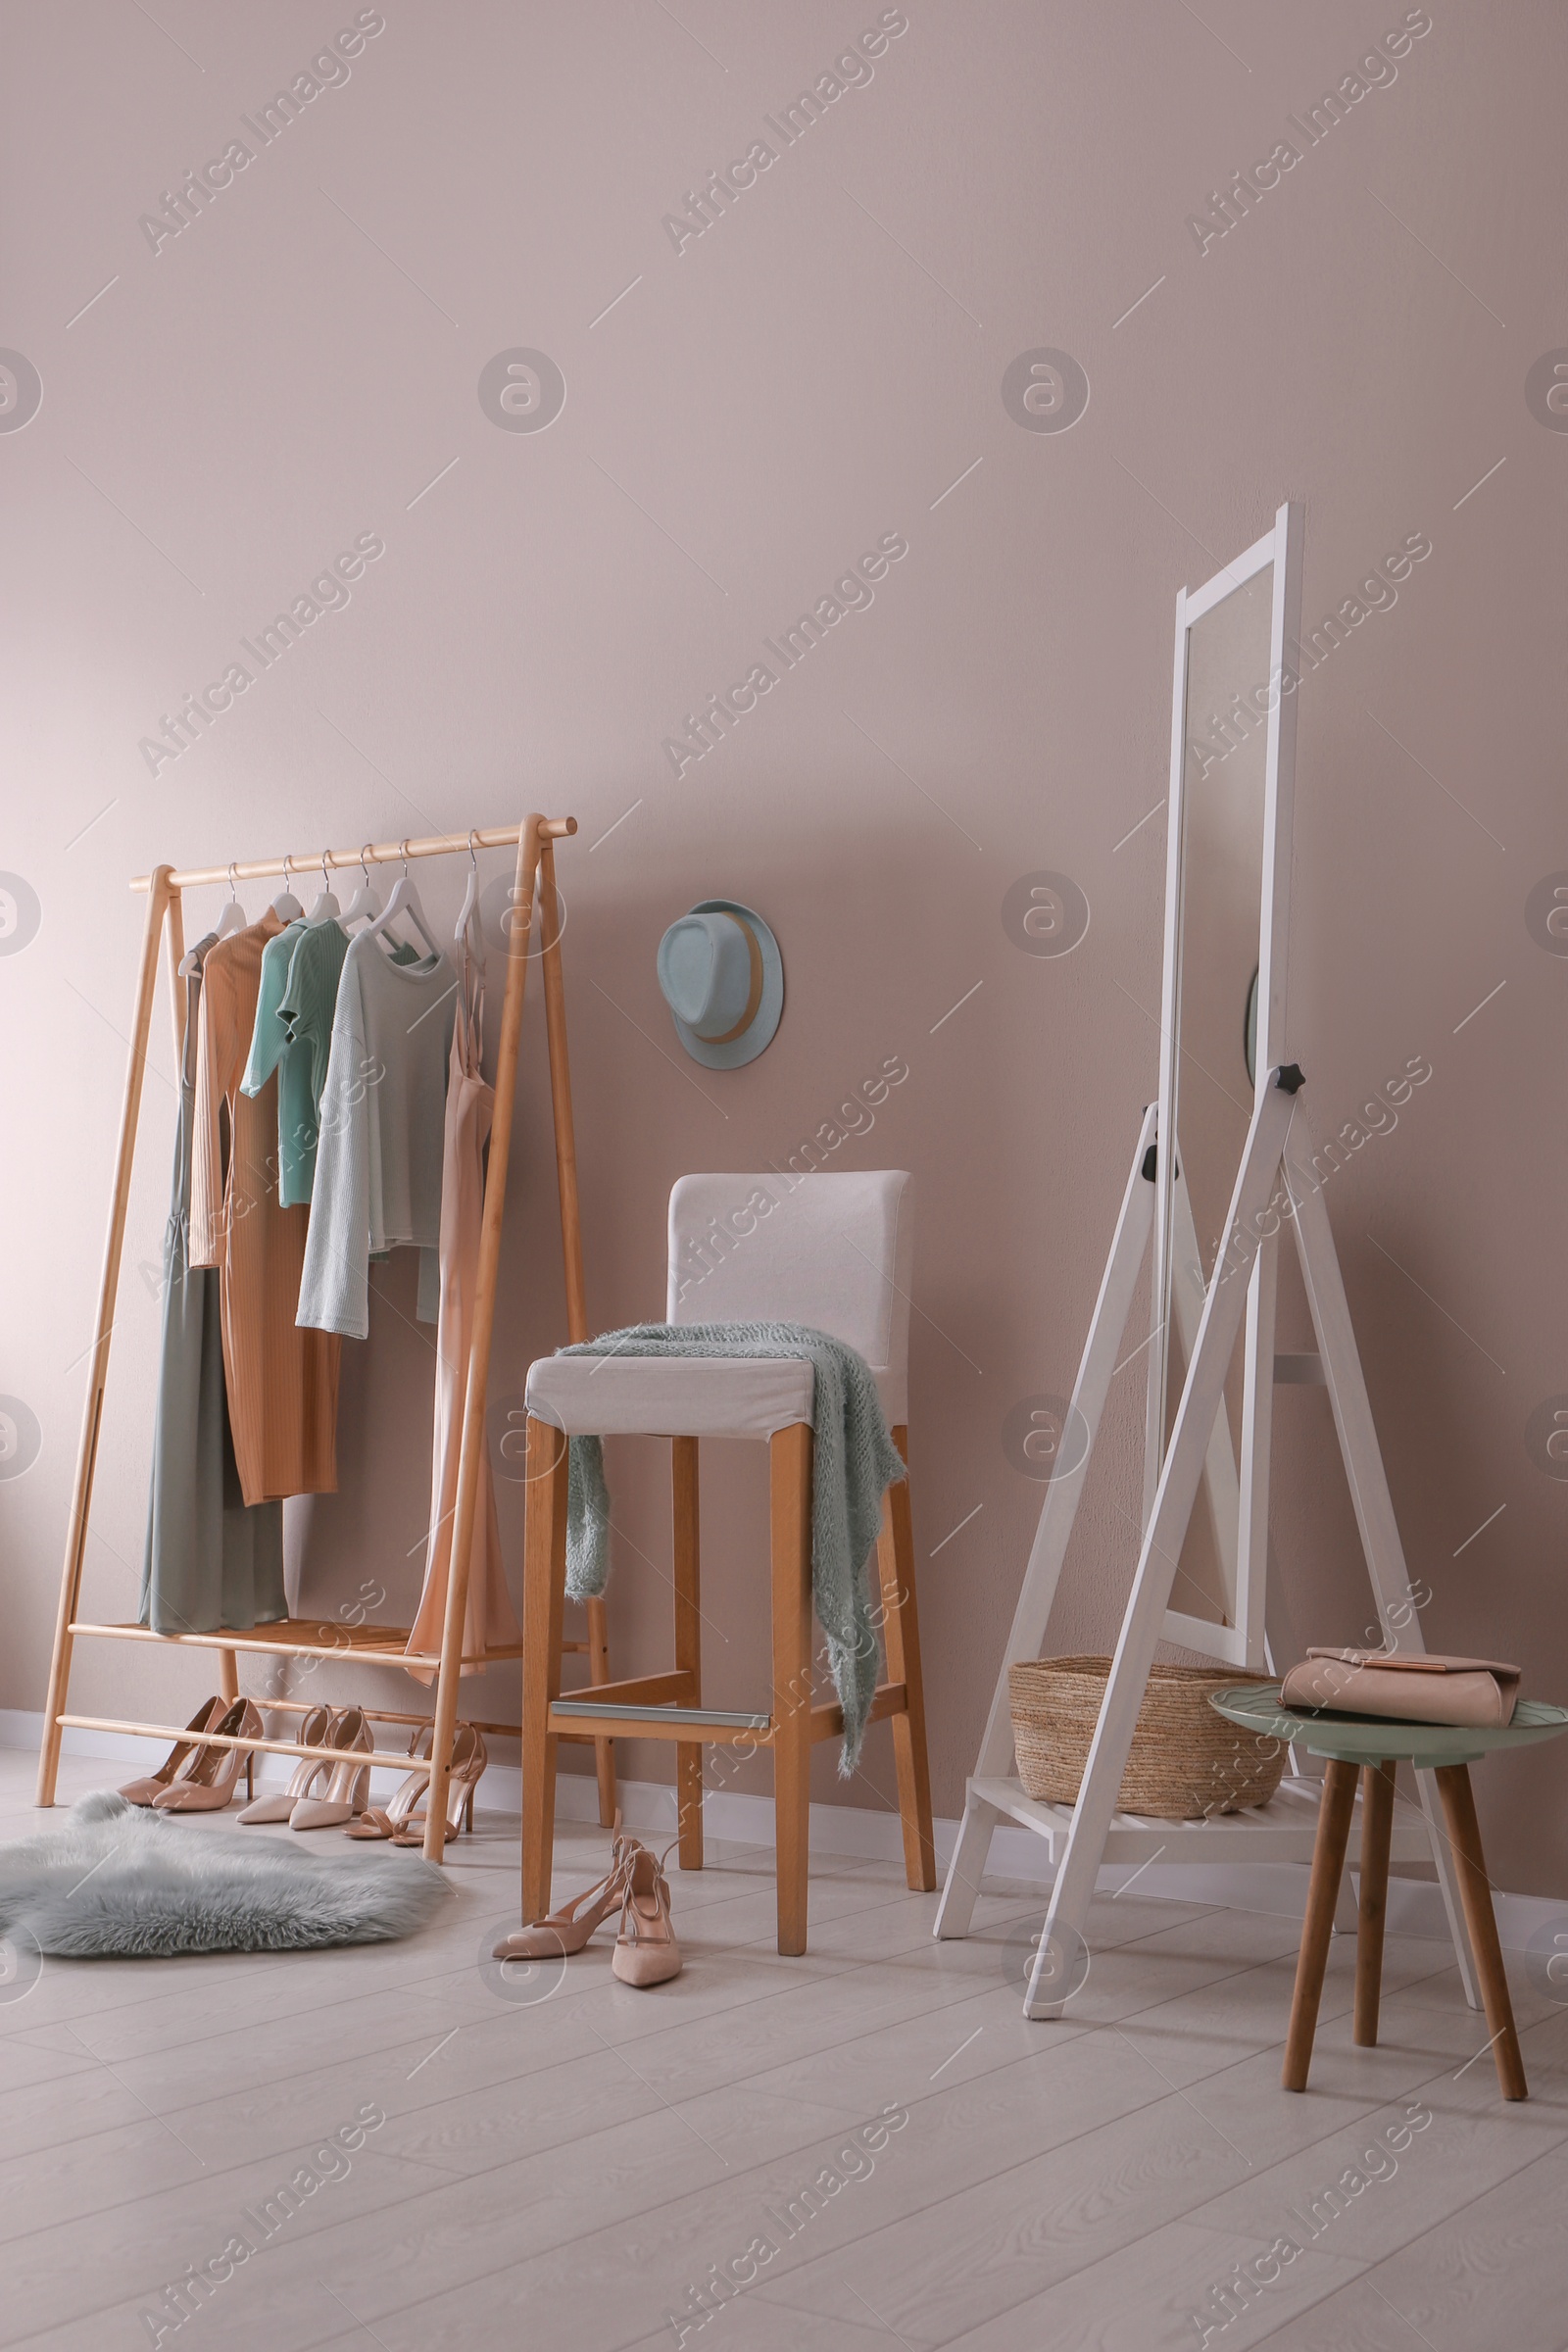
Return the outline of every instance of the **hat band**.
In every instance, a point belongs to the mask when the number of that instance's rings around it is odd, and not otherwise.
[[[741,932],[748,947],[750,961],[750,986],[747,1006],[740,1020],[730,1029],[718,1036],[709,1036],[703,1032],[697,1032],[705,1044],[719,1045],[736,1040],[747,1030],[755,1019],[760,1004],[763,982],[763,966],[760,944],[750,926],[725,910],[724,917],[734,923]]]

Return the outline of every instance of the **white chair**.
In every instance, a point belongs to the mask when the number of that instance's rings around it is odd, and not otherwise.
[[[565,1735],[674,1740],[681,1868],[702,1867],[703,1745],[769,1746],[773,1753],[780,1952],[800,1953],[807,1947],[808,1772],[811,1745],[843,1734],[840,1706],[813,1703],[811,1662],[812,1365],[788,1359],[654,1359],[612,1354],[542,1358],[528,1373],[522,1756],[522,1917],[532,1921],[549,1911],[558,1740]],[[667,1321],[683,1324],[787,1321],[813,1326],[854,1346],[872,1369],[894,1441],[907,1459],[907,1351],[912,1247],[911,1181],[905,1172],[815,1175],[692,1175],[670,1194]],[[560,1661],[565,1578],[566,1435],[665,1434],[672,1440],[674,1669],[562,1697]],[[770,1452],[772,1702],[766,1715],[715,1710],[702,1706],[698,1446],[703,1437],[766,1440]],[[877,1550],[887,1681],[878,1688],[871,1719],[891,1718],[907,1885],[928,1891],[936,1886],[907,1481],[889,1488]]]

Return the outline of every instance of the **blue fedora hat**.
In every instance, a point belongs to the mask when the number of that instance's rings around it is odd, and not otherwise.
[[[659,983],[682,1045],[695,1059],[710,1068],[733,1068],[755,1059],[771,1043],[782,1013],[784,991],[782,960],[774,935],[760,915],[737,903],[714,900],[700,903],[664,932],[657,957]]]

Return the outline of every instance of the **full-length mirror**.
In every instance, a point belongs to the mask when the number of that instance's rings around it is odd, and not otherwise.
[[[1296,678],[1289,662],[1287,584],[1296,545],[1292,510],[1283,509],[1272,532],[1205,586],[1179,599],[1176,648],[1159,1124],[1157,1249],[1150,1403],[1150,1494],[1176,1414],[1204,1298],[1223,1243],[1226,1216],[1252,1111],[1256,1082],[1267,1073],[1280,1027],[1282,982],[1269,951],[1288,877],[1275,869],[1283,748],[1287,769]],[[1240,1652],[1253,1530],[1266,1542],[1266,1498],[1250,1493],[1241,1465],[1255,1457],[1246,1428],[1249,1412],[1266,1411],[1247,1374],[1260,1337],[1259,1313],[1272,1305],[1255,1289],[1246,1329],[1238,1341],[1173,1592],[1171,1632],[1200,1647]]]

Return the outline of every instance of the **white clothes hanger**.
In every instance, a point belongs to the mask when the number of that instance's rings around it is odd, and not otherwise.
[[[322,889],[311,906],[305,918],[309,926],[316,927],[339,917],[340,909],[338,901],[331,889],[328,875],[327,853],[323,851],[321,858]]]
[[[235,886],[235,867],[231,861],[228,869],[229,897],[221,910],[216,926],[217,936],[221,939],[240,929],[247,927],[248,919],[237,898]]]
[[[284,886],[271,903],[273,912],[285,921],[299,920],[305,911],[300,902],[291,890],[291,858],[284,856]]]
[[[403,873],[390,894],[385,908],[368,927],[363,937],[378,936],[386,932],[395,917],[404,915],[423,940],[430,956],[439,958],[443,954],[425,918],[408,869],[407,839],[399,846],[403,861]]]
[[[470,830],[468,840],[470,862],[470,874],[455,930],[455,945],[466,950],[471,962],[480,974],[484,972],[485,956],[482,925],[477,918],[479,889],[474,832]]]
[[[381,912],[380,902],[376,897],[371,886],[366,853],[369,844],[362,850],[361,861],[363,881],[355,893],[341,918],[345,930],[360,920],[370,921]]]

